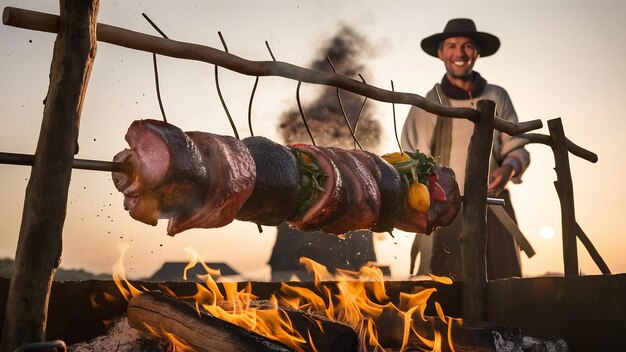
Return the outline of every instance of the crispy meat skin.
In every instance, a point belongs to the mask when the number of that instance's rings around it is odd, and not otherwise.
[[[242,206],[252,193],[254,188],[256,173],[254,161],[246,146],[236,138],[228,136],[223,136],[205,132],[185,132],[200,151],[209,179],[206,196],[202,206],[191,212],[171,218],[168,225],[168,235],[172,236],[183,231],[193,228],[217,228],[231,223]]]
[[[297,161],[290,149],[263,137],[256,136],[246,138],[242,141],[246,146],[254,160],[256,171],[256,179],[253,193],[244,204],[237,214],[236,220],[251,221],[261,225],[275,226],[290,218],[295,211],[300,192],[300,180]]]
[[[132,165],[133,171],[129,174],[112,172],[112,179],[117,189],[125,195],[124,205],[134,219],[152,225],[156,225],[159,218],[167,218],[190,210],[200,205],[206,192],[207,173],[198,150],[188,137],[177,127],[158,120],[137,120],[131,124],[125,137],[130,147],[120,152],[114,157],[114,161],[127,162]]]

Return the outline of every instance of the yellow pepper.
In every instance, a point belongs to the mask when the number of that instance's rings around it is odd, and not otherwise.
[[[407,197],[409,204],[412,208],[419,212],[425,212],[429,209],[430,205],[430,196],[428,188],[424,184],[417,182],[410,184]]]
[[[407,153],[393,152],[394,153],[390,153],[382,155],[382,158],[391,164],[398,163],[396,162],[401,162],[411,160],[411,158]]]

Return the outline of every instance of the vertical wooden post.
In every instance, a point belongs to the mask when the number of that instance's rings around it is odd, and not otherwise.
[[[557,118],[548,121],[548,126],[552,141],[551,146],[553,151],[555,162],[555,170],[557,175],[557,179],[554,183],[560,202],[561,208],[563,243],[563,249],[564,271],[565,276],[573,276],[578,275],[577,245],[576,238],[578,231],[578,226],[575,217],[575,213],[573,187],[566,139],[562,124],[561,119]]]
[[[76,151],[81,110],[96,51],[96,19],[99,0],[60,0],[60,25],[54,48],[50,71],[49,89],[46,98],[41,128],[30,177],[26,190],[24,206],[13,272],[8,296],[0,350],[9,352],[24,344],[45,341],[48,301],[54,273],[60,263],[62,247],[62,231],[66,213],[67,197],[72,168],[73,156]]]
[[[487,280],[486,267],[486,244],[487,236],[486,213],[486,206],[489,166],[492,150],[494,130],[495,102],[486,100],[482,100],[477,103],[477,108],[480,113],[480,121],[476,122],[469,146],[465,175],[464,196],[461,242],[462,266],[462,314],[464,319],[471,321],[484,321],[486,313],[486,284]]]

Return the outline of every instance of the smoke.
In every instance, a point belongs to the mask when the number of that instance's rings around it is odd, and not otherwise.
[[[351,150],[356,145],[347,125],[337,97],[337,89],[333,87],[323,86],[318,96],[314,99],[309,99],[310,103],[305,103],[305,89],[301,86],[300,96],[305,117],[317,145],[324,146],[333,146]],[[338,74],[358,80],[360,74],[367,80],[368,74],[362,61],[364,57],[371,56],[374,52],[373,48],[364,37],[348,26],[343,26],[331,40],[320,50],[317,61],[312,63],[311,68],[318,71],[333,72],[327,58],[329,58]],[[370,150],[376,147],[380,143],[381,128],[380,123],[374,117],[374,110],[367,101],[359,117],[365,97],[346,91],[340,90],[340,97],[350,125],[354,129],[357,122],[355,135],[364,149]],[[278,129],[286,144],[295,143],[312,143],[297,106],[295,106],[280,117]]]

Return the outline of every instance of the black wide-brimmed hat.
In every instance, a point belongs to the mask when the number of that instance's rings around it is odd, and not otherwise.
[[[446,25],[443,32],[432,35],[422,40],[421,45],[422,49],[431,56],[438,57],[437,51],[440,43],[444,40],[451,37],[467,37],[472,39],[476,42],[479,49],[480,56],[483,57],[489,56],[495,53],[500,48],[500,40],[495,36],[491,34],[477,31],[475,23],[471,19],[460,18],[450,20]]]

